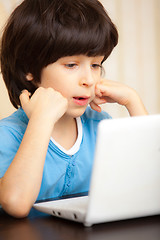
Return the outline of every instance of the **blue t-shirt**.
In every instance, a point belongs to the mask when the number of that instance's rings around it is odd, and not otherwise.
[[[85,112],[81,117],[82,129],[82,139],[81,144],[79,149],[76,153],[72,155],[68,155],[61,150],[50,140],[46,157],[44,165],[42,181],[40,191],[37,200],[40,200],[48,198],[52,198],[70,194],[74,194],[88,191],[89,187],[95,148],[98,123],[103,119],[111,118],[108,114],[104,112],[98,113],[89,107],[88,107]],[[10,116],[0,121],[0,178],[3,176],[11,163],[20,145],[28,123],[28,119],[24,111],[20,108],[14,113]]]

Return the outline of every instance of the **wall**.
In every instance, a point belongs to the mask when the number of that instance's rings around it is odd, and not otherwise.
[[[122,82],[136,89],[143,101],[150,114],[160,113],[160,0],[101,0],[109,14],[116,24],[119,31],[119,43],[105,65],[106,73],[106,77],[118,81]],[[114,116],[126,116],[126,112],[125,110],[115,106],[110,107],[106,104],[105,109],[113,113]]]
[[[119,43],[108,60],[104,64],[106,74],[105,75],[106,78],[122,82],[132,87],[137,90],[150,114],[160,113],[160,39],[160,0],[101,0],[107,10],[107,11],[117,26],[119,33]],[[9,102],[8,95],[0,75],[0,118],[7,116],[15,110]],[[0,0],[0,24],[1,30],[6,19],[11,11],[21,0]],[[128,116],[128,114],[124,107],[117,106],[117,104],[106,104],[103,108],[107,111],[114,117],[123,117]]]
[[[0,74],[0,119],[7,116],[13,112],[15,111],[15,109],[11,104],[9,100],[8,94],[3,81],[1,73]],[[9,14],[21,0],[0,0],[0,35],[2,34],[3,27],[5,23],[7,18],[8,18]]]

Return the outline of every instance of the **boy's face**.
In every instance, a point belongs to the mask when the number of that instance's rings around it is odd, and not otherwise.
[[[94,99],[95,95],[95,85],[100,81],[101,75],[101,63],[104,57],[105,56],[92,57],[88,57],[84,55],[73,56],[63,57],[59,59],[55,62],[42,69],[41,79],[41,83],[38,85],[45,88],[51,87],[55,90],[61,93],[68,101],[68,109],[66,114],[73,117],[77,117],[82,115],[86,109],[87,105]]]

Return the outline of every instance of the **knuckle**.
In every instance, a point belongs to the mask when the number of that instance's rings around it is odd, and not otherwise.
[[[44,91],[43,87],[38,87],[35,92],[35,94],[39,94],[42,93],[43,89]]]
[[[42,91],[43,89],[44,88],[40,86],[37,90],[38,91]]]
[[[24,88],[21,92],[19,97],[20,97],[26,93],[28,91],[25,89]]]
[[[47,91],[53,93],[54,92],[53,88],[49,87],[48,89],[47,87]]]

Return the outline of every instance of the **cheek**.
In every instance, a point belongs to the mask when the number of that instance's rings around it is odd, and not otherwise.
[[[94,87],[92,91],[92,95],[90,101],[91,103],[93,101],[96,95],[96,91],[95,93],[96,88]]]
[[[101,79],[101,75],[98,75],[96,80],[96,84],[99,83],[100,83]]]
[[[60,82],[59,82],[57,83],[52,85],[51,87],[56,91],[60,92],[61,93],[63,97],[68,98],[69,98],[72,93],[71,89],[72,91],[72,89],[70,85],[71,84],[66,84],[63,82],[64,83]]]
[[[38,85],[45,88],[50,88],[50,87],[56,90],[58,90],[59,86],[58,87],[59,83],[59,80],[52,76],[53,75],[47,74],[43,74],[45,75],[42,75],[41,79],[41,83]]]
[[[101,75],[98,73],[97,73],[93,76],[95,85],[101,81]]]

